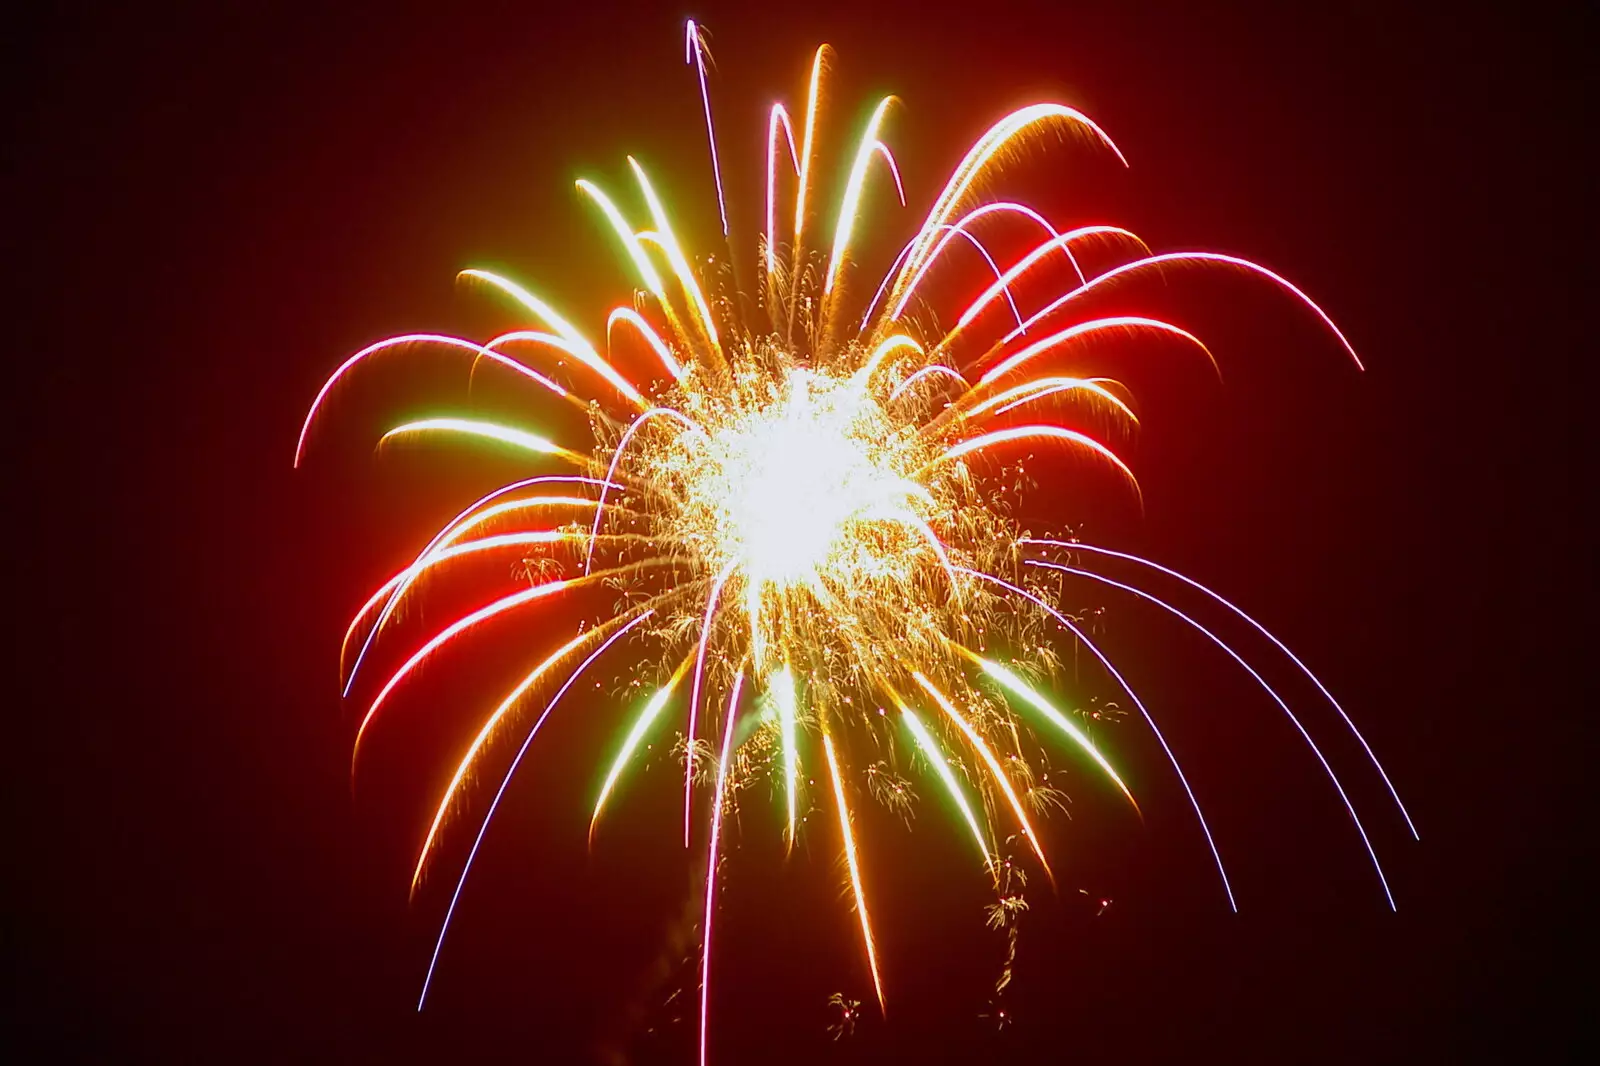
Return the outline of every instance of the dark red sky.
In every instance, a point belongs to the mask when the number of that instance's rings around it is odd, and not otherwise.
[[[948,15],[857,5],[541,10],[527,4],[389,11],[55,13],[20,34],[7,132],[14,336],[14,522],[25,528],[11,604],[22,642],[12,706],[8,1033],[36,1060],[377,1060],[688,1061],[688,1028],[669,1025],[651,969],[669,950],[693,871],[667,846],[667,792],[646,784],[591,860],[579,831],[605,729],[577,723],[553,737],[481,864],[429,1014],[411,1013],[443,890],[406,909],[406,866],[449,729],[497,679],[434,678],[351,797],[346,772],[352,723],[334,691],[337,643],[350,610],[463,495],[448,462],[371,460],[370,431],[459,380],[417,365],[351,399],[303,472],[288,468],[299,420],[325,374],[364,342],[411,329],[482,332],[484,300],[451,287],[461,266],[498,265],[593,325],[626,283],[570,180],[582,172],[616,180],[624,152],[647,159],[703,244],[715,235],[696,85],[681,63],[681,18],[694,14],[715,34],[717,108],[737,227],[755,223],[762,108],[779,95],[798,101],[811,47],[834,43],[844,117],[882,90],[904,98],[892,132],[916,207],[985,124],[1014,105],[1049,96],[1084,107],[1114,136],[1133,166],[1117,174],[1070,155],[1043,194],[1070,217],[1127,224],[1159,249],[1214,247],[1277,266],[1321,300],[1369,363],[1358,375],[1306,318],[1248,283],[1211,281],[1160,298],[1207,335],[1229,374],[1224,388],[1171,360],[1128,369],[1147,422],[1133,455],[1150,509],[1094,518],[1103,534],[1211,581],[1272,625],[1322,673],[1386,760],[1424,835],[1412,843],[1354,760],[1347,761],[1400,902],[1392,916],[1312,762],[1262,702],[1183,633],[1126,604],[1112,604],[1110,643],[1188,741],[1227,846],[1243,913],[1227,914],[1181,798],[1130,725],[1127,760],[1148,785],[1142,829],[1076,779],[1074,817],[1053,825],[1068,873],[1059,902],[1036,889],[1004,1033],[980,1017],[999,957],[965,858],[931,809],[908,834],[876,821],[891,1017],[836,1045],[824,1033],[831,990],[870,999],[826,847],[786,872],[754,832],[730,868],[720,963],[718,1061],[1438,1061],[1546,1059],[1569,1044],[1573,880],[1593,837],[1568,760],[1580,755],[1576,605],[1589,593],[1577,512],[1593,478],[1578,467],[1578,374],[1594,342],[1578,331],[1579,33],[1555,15],[1384,13],[1355,4],[1301,11],[983,4]],[[1099,919],[1079,903],[1078,887],[1116,900]]]

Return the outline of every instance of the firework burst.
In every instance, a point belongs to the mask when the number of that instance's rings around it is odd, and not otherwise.
[[[401,346],[429,346],[492,362],[523,378],[538,399],[527,427],[442,415],[395,426],[382,439],[448,436],[525,455],[560,471],[516,480],[469,504],[366,602],[348,628],[341,660],[344,694],[352,697],[373,649],[422,580],[468,557],[514,550],[533,561],[524,584],[436,631],[366,696],[352,761],[398,687],[436,652],[498,616],[539,612],[572,619],[461,750],[415,859],[414,894],[477,773],[520,738],[459,871],[421,993],[425,1001],[458,898],[489,823],[532,740],[574,684],[609,653],[651,694],[623,724],[589,824],[591,839],[647,738],[681,722],[683,845],[707,850],[700,988],[701,1055],[704,1060],[718,866],[726,813],[739,787],[762,776],[774,784],[777,829],[792,847],[808,809],[831,809],[877,1005],[887,1001],[869,910],[870,868],[852,812],[864,793],[903,813],[915,794],[901,767],[949,800],[997,892],[990,922],[1009,929],[1008,982],[1026,861],[1054,880],[1035,820],[1060,798],[1034,766],[1044,745],[1060,745],[1137,812],[1133,791],[1079,716],[1048,694],[1057,638],[1087,651],[1153,732],[1191,802],[1230,907],[1234,892],[1195,793],[1143,701],[1058,598],[1065,579],[1149,599],[1206,635],[1249,672],[1295,725],[1339,793],[1388,897],[1381,867],[1339,779],[1288,704],[1242,657],[1186,611],[1094,568],[1097,561],[1173,578],[1262,632],[1304,673],[1304,665],[1246,614],[1209,590],[1150,561],[1074,539],[1030,537],[995,486],[1033,453],[1060,452],[1068,475],[1109,478],[1137,499],[1135,477],[1109,443],[1138,422],[1124,386],[1080,370],[1108,337],[1165,339],[1212,359],[1195,335],[1159,318],[1085,316],[1089,293],[1178,266],[1212,264],[1261,277],[1299,301],[1361,365],[1329,317],[1289,281],[1251,262],[1210,252],[1152,254],[1136,235],[1107,224],[1063,230],[1026,204],[984,198],[1020,145],[1049,134],[1125,162],[1110,137],[1077,109],[1044,102],[1007,114],[972,145],[875,291],[863,285],[855,256],[868,186],[884,182],[904,204],[900,173],[883,136],[893,97],[873,107],[830,211],[822,210],[816,148],[827,48],[813,58],[799,130],[782,104],[771,107],[766,139],[766,201],[753,285],[691,258],[643,167],[628,158],[638,197],[629,211],[593,182],[579,180],[640,287],[605,320],[605,352],[534,293],[499,275],[470,269],[461,276],[496,290],[528,317],[528,327],[479,343],[448,336],[407,334],[353,354],[315,397],[295,450],[297,466],[332,389],[357,367]],[[926,282],[974,264],[991,279],[945,328]],[[700,30],[688,24],[685,57],[698,75],[724,236],[729,232]],[[587,415],[593,441],[558,444],[539,432],[541,405],[570,404]],[[1070,278],[1054,299],[1027,307],[1022,282]],[[653,375],[625,376],[612,352],[650,359]],[[620,606],[606,614],[586,606],[600,589]],[[1120,265],[1087,274],[1082,264],[1110,256]]]

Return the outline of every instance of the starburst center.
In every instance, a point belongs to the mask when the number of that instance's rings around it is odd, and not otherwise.
[[[704,492],[716,517],[717,555],[736,563],[752,587],[804,585],[819,589],[823,574],[884,566],[869,526],[917,517],[917,505],[928,493],[901,471],[907,455],[893,424],[856,375],[841,380],[803,367],[787,371],[769,402],[741,413],[713,433]]]

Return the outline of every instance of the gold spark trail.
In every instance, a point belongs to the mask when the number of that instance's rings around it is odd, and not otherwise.
[[[868,909],[860,871],[860,865],[851,825],[851,816],[845,795],[841,773],[831,737],[824,728],[822,739],[836,801],[836,805],[844,851],[861,928],[866,957],[881,1011],[887,1013]]]

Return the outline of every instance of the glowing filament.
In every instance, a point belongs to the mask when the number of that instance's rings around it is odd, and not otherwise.
[[[797,813],[797,796],[799,777],[799,760],[797,738],[797,697],[793,675],[787,666],[770,674],[766,686],[773,700],[779,721],[787,808],[786,840],[789,848],[794,846]]]
[[[948,762],[941,751],[937,742],[918,718],[910,709],[902,706],[901,711],[903,719],[926,757],[965,819],[987,867],[992,869],[995,861],[994,856],[990,853],[985,836]]]
[[[1001,763],[976,729],[955,707],[948,698],[921,673],[917,672],[912,675],[962,732],[988,768],[993,779],[1009,804],[1018,823],[1051,883],[1055,878],[1043,851],[1042,843],[1029,822],[1023,805],[1010,782]]]
[[[1007,690],[1035,708],[1077,744],[1121,791],[1137,813],[1138,805],[1127,785],[1108,761],[1081,730],[1056,708],[1012,672],[1000,664],[984,658],[973,656],[969,651],[968,656]]]
[[[597,797],[591,818],[589,837],[592,846],[593,835],[603,809],[612,791],[640,743],[669,701],[674,687],[681,675],[681,671],[650,697],[634,721],[608,771]]]
[[[825,730],[822,738],[834,790],[844,849],[863,936],[865,952],[881,1011],[887,1013],[876,956],[875,946],[861,877],[859,861],[851,827],[851,817],[844,791],[838,762],[830,735]]]

